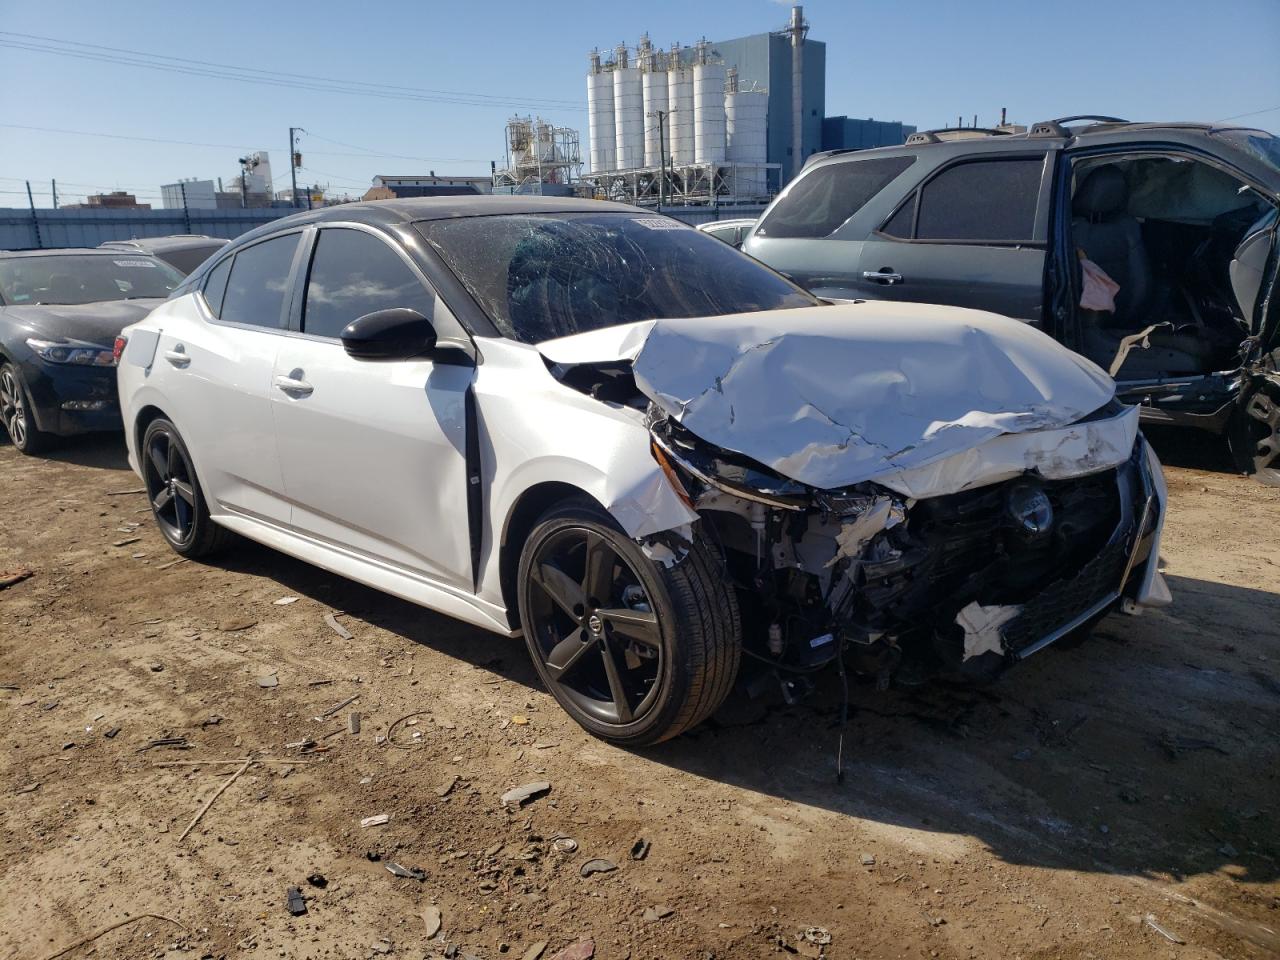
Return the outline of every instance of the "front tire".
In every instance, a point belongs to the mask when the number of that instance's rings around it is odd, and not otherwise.
[[[233,535],[213,522],[189,452],[175,426],[168,419],[158,418],[150,423],[144,433],[139,451],[139,459],[153,516],[160,531],[173,550],[183,557],[195,559],[215,553],[227,544]]]
[[[1252,475],[1257,481],[1270,486],[1280,486],[1280,390],[1270,389],[1264,384],[1259,386],[1235,413],[1228,427],[1228,438],[1237,469]]]
[[[0,420],[16,450],[27,455],[35,455],[52,447],[54,443],[53,435],[39,429],[32,410],[29,395],[18,368],[9,362],[0,366]]]
[[[654,561],[596,503],[582,498],[552,508],[539,519],[522,550],[519,568],[519,611],[527,647],[543,682],[568,714],[591,734],[623,746],[643,746],[672,738],[702,722],[724,702],[738,674],[741,652],[741,631],[737,599],[724,574],[722,559],[697,534],[688,554],[668,568]]]

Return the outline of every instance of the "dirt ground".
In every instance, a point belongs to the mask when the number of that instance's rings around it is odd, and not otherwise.
[[[777,693],[735,699],[699,731],[651,750],[624,752],[583,735],[539,686],[521,644],[467,627],[245,542],[214,564],[172,563],[115,438],[76,441],[46,462],[0,447],[0,571],[30,565],[35,576],[0,592],[0,811],[0,957],[44,959],[118,921],[149,914],[66,954],[71,957],[536,957],[592,938],[597,958],[747,958],[793,954],[839,958],[1255,958],[1280,954],[1280,493],[1229,473],[1206,438],[1158,436],[1173,499],[1163,548],[1174,605],[1139,617],[1111,616],[1085,645],[1042,652],[989,688],[854,689],[844,784],[834,782],[836,679],[827,677],[807,703],[788,708]],[[541,779],[552,789],[520,809],[499,804],[504,790]],[[184,840],[181,833],[238,766],[247,756],[261,758],[226,788]],[[287,888],[300,887],[308,912],[295,918],[285,909]],[[581,865],[605,857],[618,869],[582,878]],[[387,863],[422,869],[423,880],[393,876]],[[434,906],[444,925],[431,941],[424,915]],[[324,619],[333,610],[354,638],[342,640]],[[349,710],[364,718],[358,736],[345,731]],[[830,933],[825,947],[803,936],[817,926]],[[323,749],[304,756],[295,744],[309,738]],[[556,837],[573,837],[576,851],[557,850]],[[647,858],[631,858],[637,840],[649,842]],[[389,823],[362,828],[361,820],[381,813]],[[179,736],[187,747],[146,745]]]

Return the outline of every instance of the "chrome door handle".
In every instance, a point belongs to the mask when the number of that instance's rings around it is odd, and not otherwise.
[[[904,282],[902,274],[882,271],[867,271],[863,271],[862,276],[864,280],[879,282],[889,286]]]
[[[286,376],[276,376],[273,381],[273,386],[292,397],[299,398],[311,395],[314,389],[312,385],[304,380]]]
[[[185,349],[182,344],[177,344],[174,348],[164,351],[163,357],[175,367],[184,368],[189,365],[191,361],[191,357],[186,354]]]

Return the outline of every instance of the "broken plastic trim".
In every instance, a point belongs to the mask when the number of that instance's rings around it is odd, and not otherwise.
[[[794,497],[772,496],[768,493],[714,476],[692,464],[689,460],[676,453],[662,438],[651,432],[652,446],[701,482],[730,495],[752,502],[791,511],[804,511],[808,504]]]

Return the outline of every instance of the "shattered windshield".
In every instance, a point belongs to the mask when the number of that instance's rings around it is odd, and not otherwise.
[[[182,282],[182,276],[166,263],[147,255],[122,252],[118,255],[82,255],[23,256],[0,260],[0,295],[6,305],[28,304],[69,305],[142,298],[165,298]]]
[[[1224,140],[1266,164],[1276,176],[1280,178],[1280,138],[1261,130],[1247,129],[1232,129],[1223,131],[1213,131]]]
[[[598,329],[651,319],[705,316],[812,306],[820,302],[778,274],[713,237],[664,216],[635,213],[577,213],[498,215],[421,222],[416,225],[504,335],[528,344]]]

